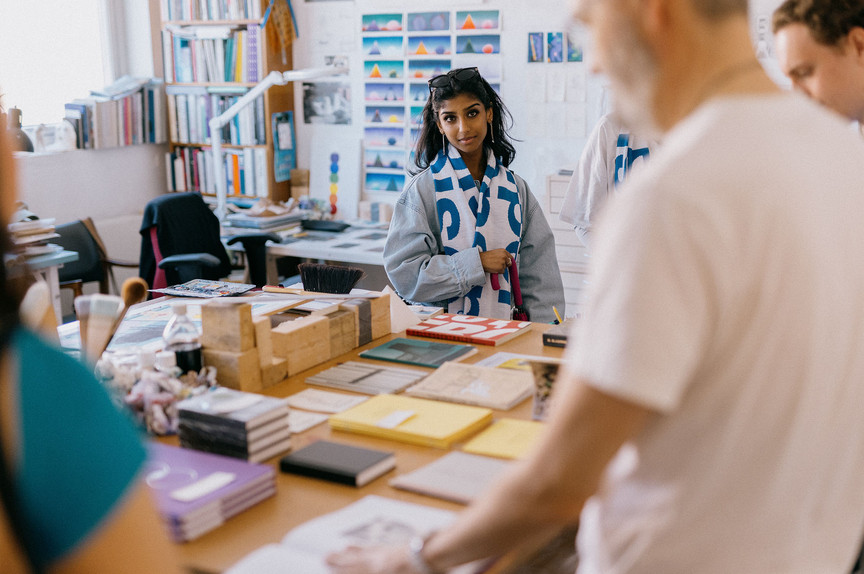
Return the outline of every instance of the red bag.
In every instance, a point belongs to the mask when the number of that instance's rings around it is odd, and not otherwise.
[[[515,259],[513,259],[510,268],[511,293],[515,304],[511,313],[512,320],[528,321],[530,320],[527,312],[524,308],[518,276],[518,273]],[[500,285],[497,273],[491,275],[491,284],[494,290],[500,290]]]

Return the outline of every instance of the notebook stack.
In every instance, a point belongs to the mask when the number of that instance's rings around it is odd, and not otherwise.
[[[25,257],[29,257],[54,253],[63,249],[59,246],[48,241],[60,237],[55,231],[54,218],[21,221],[8,224],[7,228],[15,247],[15,251]]]
[[[254,462],[261,462],[288,451],[290,447],[289,409],[287,400],[225,388],[218,388],[212,391],[178,402],[179,427],[178,432],[181,445],[188,448],[244,459]]]
[[[146,472],[146,482],[154,494],[161,517],[168,527],[170,535],[177,542],[193,540],[214,529],[232,517],[276,493],[275,472],[272,466],[256,464],[216,455],[152,442],[148,447],[149,455]]]

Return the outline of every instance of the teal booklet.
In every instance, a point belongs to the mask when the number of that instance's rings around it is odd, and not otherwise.
[[[377,347],[358,353],[363,358],[388,361],[419,366],[435,368],[448,361],[458,361],[477,352],[473,346],[465,344],[453,344],[420,339],[395,338]]]

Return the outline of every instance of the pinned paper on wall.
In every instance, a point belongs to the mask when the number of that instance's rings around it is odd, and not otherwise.
[[[351,124],[351,114],[352,108],[351,103],[350,84],[347,80],[343,82],[303,82],[303,98],[304,122],[308,124],[338,124],[347,125]]]
[[[584,65],[568,66],[565,75],[566,83],[566,101],[571,102],[585,102],[587,89],[587,73]]]
[[[529,68],[526,72],[526,81],[524,86],[525,92],[525,101],[532,103],[544,103],[547,101],[546,94],[547,83],[546,78],[546,72],[545,67],[538,67],[536,68]]]
[[[546,77],[547,81],[547,102],[564,102],[566,93],[566,76],[556,72],[551,73],[547,73]]]
[[[336,219],[348,220],[357,218],[357,206],[359,199],[361,165],[360,167],[361,142],[335,126],[320,126],[314,131],[311,139],[310,160],[310,196],[328,203],[335,212]]]

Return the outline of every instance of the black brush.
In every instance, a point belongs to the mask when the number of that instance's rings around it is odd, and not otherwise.
[[[341,294],[348,294],[365,273],[362,269],[354,267],[346,267],[334,265],[311,263],[302,263],[298,267],[304,290],[322,293]]]

